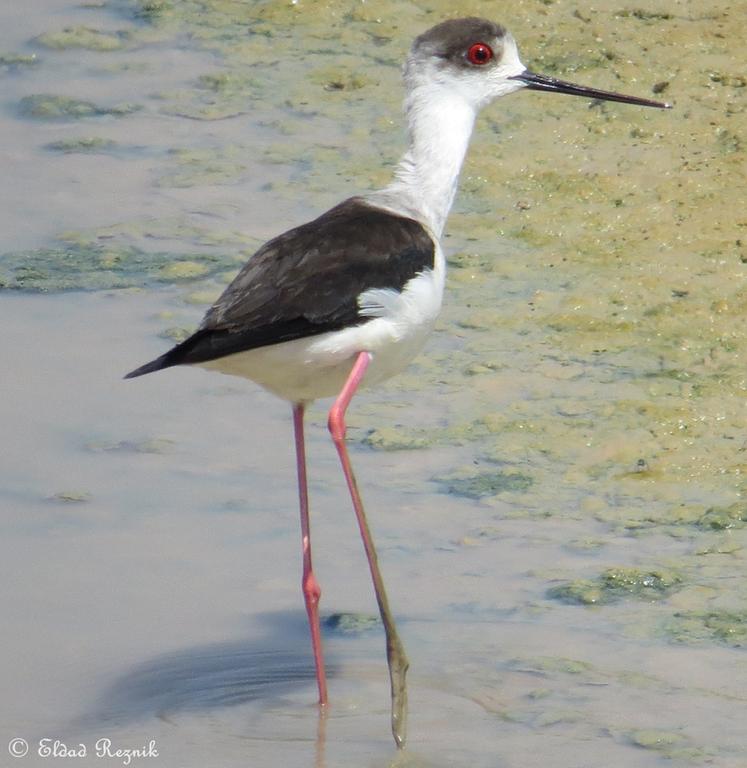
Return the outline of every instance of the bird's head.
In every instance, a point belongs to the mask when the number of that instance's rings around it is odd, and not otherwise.
[[[405,79],[410,91],[423,88],[431,92],[440,91],[463,99],[474,108],[478,109],[496,98],[525,88],[660,108],[671,107],[665,103],[582,86],[531,72],[520,60],[516,43],[509,31],[494,22],[478,18],[450,19],[433,27],[415,39],[405,66]]]

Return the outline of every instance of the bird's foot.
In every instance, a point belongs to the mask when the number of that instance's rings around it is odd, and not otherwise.
[[[388,650],[388,660],[391,684],[391,697],[392,707],[391,720],[392,732],[397,748],[402,750],[405,746],[407,733],[407,717],[408,711],[407,698],[406,674],[410,664],[398,637]]]

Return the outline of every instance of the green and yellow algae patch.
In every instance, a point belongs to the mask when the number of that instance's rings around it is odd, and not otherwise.
[[[87,231],[70,231],[62,233],[53,247],[0,254],[0,288],[49,292],[69,290],[104,290],[114,288],[142,287],[159,283],[193,283],[200,286],[199,294],[216,298],[222,286],[228,283],[257,241],[250,236],[229,230],[196,224],[185,216],[169,218],[132,220]],[[197,303],[211,303],[206,297]],[[158,244],[159,250],[154,250],[154,244]]]
[[[170,12],[174,10],[175,0],[130,0],[136,17],[151,23],[157,23],[163,20]]]
[[[548,597],[568,603],[586,605],[603,605],[623,599],[630,598],[647,601],[655,601],[663,599],[679,589],[682,583],[682,576],[672,571],[658,569],[649,571],[627,567],[625,568],[608,568],[595,579],[581,579],[552,587],[548,591]]]
[[[183,302],[188,305],[194,305],[208,307],[216,301],[223,289],[216,287],[211,289],[209,288],[191,291],[183,296]]]
[[[584,660],[566,657],[544,656],[527,659],[515,659],[510,662],[510,667],[526,672],[542,675],[558,674],[576,676],[581,676],[595,680],[598,676],[598,672],[593,664]]]
[[[248,113],[263,92],[263,84],[254,74],[227,70],[201,74],[192,88],[154,94],[154,98],[160,102],[160,111],[165,114],[206,121],[226,119]]]
[[[360,69],[356,66],[355,58],[351,57],[352,65],[344,65],[338,64],[331,67],[317,67],[309,73],[309,81],[315,85],[319,85],[326,91],[356,91],[376,82],[375,78],[365,71]]]
[[[433,444],[426,437],[415,433],[410,429],[399,426],[385,426],[372,429],[360,440],[365,445],[377,450],[386,451],[415,450],[429,447]]]
[[[69,489],[65,490],[59,491],[48,497],[49,501],[69,505],[85,504],[91,501],[92,497],[90,491],[82,490]]]
[[[245,150],[235,146],[225,146],[220,148],[200,149],[174,149],[169,152],[167,169],[158,179],[158,185],[163,187],[186,188],[192,186],[235,183],[246,172]]]
[[[596,664],[580,659],[557,657],[517,657],[504,661],[497,670],[480,669],[479,678],[470,678],[463,695],[487,712],[508,723],[520,723],[537,729],[577,723],[588,730],[572,730],[574,739],[598,740],[600,735],[619,744],[654,751],[654,759],[680,760],[682,764],[705,765],[721,754],[733,754],[731,750],[721,751],[721,745],[703,744],[703,733],[687,725],[680,725],[679,712],[660,717],[654,714],[660,707],[665,708],[674,700],[682,701],[686,697],[694,704],[708,702],[713,705],[722,699],[723,692],[707,688],[694,689],[658,676],[620,669],[620,659],[614,658],[604,664]],[[613,707],[597,706],[609,697],[616,703]],[[741,706],[744,697],[738,696],[730,701],[732,706]],[[627,763],[636,763],[639,757],[628,754]],[[607,696],[601,698],[596,694],[607,690]]]
[[[336,612],[324,618],[322,622],[325,628],[344,635],[357,635],[379,627],[381,625],[381,621],[379,617],[374,615],[362,613],[350,612]]]
[[[155,455],[172,453],[175,449],[175,442],[168,438],[163,438],[155,437],[135,441],[129,440],[94,440],[88,441],[85,445],[86,450],[95,453],[120,453],[151,454]]]
[[[53,94],[37,94],[25,97],[19,102],[19,111],[23,116],[41,120],[76,119],[104,114],[102,110],[91,102],[61,96]]]
[[[564,545],[565,549],[576,554],[595,555],[607,545],[607,542],[601,538],[584,537],[567,541]]]
[[[704,765],[713,763],[718,750],[714,748],[710,748],[694,745],[682,732],[651,728],[632,729],[624,734],[624,738],[636,747],[657,752],[664,758],[668,760],[676,760],[694,765]]]
[[[146,252],[136,247],[108,245],[72,243],[64,246],[3,254],[0,260],[0,288],[7,288],[46,292],[68,290],[99,290],[115,288],[141,287],[156,282],[190,281],[220,272],[225,268],[225,263],[221,264],[215,253],[191,255],[189,260],[179,260],[178,255],[170,252]]]
[[[71,120],[108,115],[118,117],[125,116],[139,110],[141,106],[134,104],[124,103],[108,107],[103,107],[92,102],[54,94],[34,94],[22,98],[19,103],[19,111],[22,116],[40,120]]]
[[[164,265],[159,270],[158,279],[167,282],[190,280],[200,277],[204,277],[210,270],[209,265],[192,260],[176,260]]]
[[[534,480],[530,475],[517,471],[510,471],[496,470],[471,474],[461,474],[450,477],[442,477],[434,478],[442,487],[445,493],[477,500],[506,493],[525,493],[532,487]]]
[[[116,149],[119,145],[114,140],[102,137],[88,136],[83,137],[64,139],[47,144],[46,148],[50,150],[67,154],[71,154],[75,153],[86,154],[107,153]]]
[[[175,326],[166,328],[159,334],[159,338],[162,338],[174,344],[178,344],[187,339],[193,333],[195,329],[178,326]],[[209,302],[204,302],[208,305],[209,305]]]
[[[11,53],[0,53],[0,73],[9,73],[16,72],[25,68],[35,66],[40,63],[39,57],[35,54],[27,54]]]
[[[695,522],[697,526],[705,530],[718,531],[743,528],[747,522],[747,503],[743,502],[737,502],[725,507],[711,507],[704,512]]]
[[[629,512],[627,518],[621,518],[618,512],[604,504],[594,509],[589,508],[597,520],[616,525],[622,525],[632,530],[653,530],[679,537],[688,534],[695,536],[700,532],[715,532],[737,530],[744,528],[747,521],[747,511],[743,502],[738,502],[725,506],[707,506],[703,504],[688,504],[680,502],[657,508],[655,512],[644,509]]]
[[[114,32],[107,32],[84,26],[67,27],[58,31],[44,33],[33,39],[35,43],[46,48],[59,50],[80,48],[95,51],[103,52],[120,50],[126,46],[130,36],[130,31],[122,30]]]
[[[747,647],[747,610],[724,610],[690,611],[676,612],[665,624],[664,635],[673,642],[683,644],[701,644],[705,642],[714,642],[733,647],[743,648]]]
[[[170,247],[181,245],[185,251],[197,247],[208,247],[212,249],[212,259],[224,265],[224,270],[237,269],[255,249],[258,241],[249,234],[228,229],[224,226],[213,226],[197,222],[186,214],[168,217],[132,219],[87,230],[69,230],[60,234],[58,240],[68,245],[79,247],[90,247],[115,243],[144,249],[147,244],[157,243]]]
[[[639,730],[631,731],[628,736],[631,742],[636,746],[646,749],[650,749],[662,752],[669,752],[673,747],[681,745],[684,742],[683,735],[674,732],[654,729],[641,729]]]

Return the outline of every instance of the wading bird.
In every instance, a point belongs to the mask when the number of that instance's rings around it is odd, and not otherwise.
[[[371,387],[405,368],[422,347],[440,311],[446,265],[440,240],[456,191],[458,179],[478,111],[498,97],[526,89],[662,108],[669,104],[580,86],[531,72],[521,63],[513,36],[502,26],[476,17],[442,22],[415,39],[404,67],[409,145],[387,188],[345,200],[316,219],[271,239],[250,259],[208,312],[196,333],[169,351],[127,375],[128,379],[176,365],[195,364],[208,369],[247,378],[292,404],[301,520],[303,562],[302,587],[310,627],[320,704],[327,704],[327,690],[321,642],[318,607],[321,591],[312,568],[303,420],[305,407],[317,398],[336,397],[329,413],[328,426],[342,465],[362,537],[385,631],[392,700],[392,732],[399,748],[406,739],[406,656],[391,614],[371,535],[345,444],[345,413],[360,384]]]

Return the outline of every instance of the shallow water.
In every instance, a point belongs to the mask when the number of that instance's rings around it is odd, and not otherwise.
[[[386,764],[389,758],[386,676],[378,630],[350,638],[328,633],[333,699],[323,742],[317,742],[313,681],[298,588],[298,548],[287,408],[260,391],[198,371],[169,372],[134,386],[119,379],[122,359],[134,359],[156,341],[147,341],[152,313],[175,299],[174,294],[102,294],[4,297],[2,326],[18,355],[1,414],[14,439],[5,449],[3,558],[5,635],[3,721],[9,733],[34,741],[48,735],[93,749],[98,737],[132,749],[154,738],[166,765],[237,764]],[[578,516],[516,517],[509,502],[481,503],[435,492],[430,477],[464,458],[459,448],[443,447],[413,454],[358,450],[355,457],[412,663],[411,750],[426,765],[540,764],[549,754],[571,766],[582,749],[586,764],[657,765],[659,750],[694,759],[707,754],[723,765],[738,765],[742,756],[744,652],[719,645],[675,646],[651,635],[651,626],[675,610],[676,602],[625,602],[590,610],[549,601],[544,591],[558,574],[628,562],[632,548],[649,563],[680,559],[693,542],[652,533],[635,539]],[[315,553],[327,610],[375,610],[354,526],[325,433],[318,423],[310,432],[315,520]],[[436,412],[443,395],[425,392],[416,410]],[[653,751],[632,748],[631,740],[660,730]],[[593,546],[568,546],[590,537],[599,539]],[[388,488],[372,479],[388,475]],[[24,343],[43,336],[42,347]],[[364,394],[365,409],[376,404]]]
[[[482,116],[449,231],[450,291],[439,330],[412,369],[379,391],[360,395],[351,414],[351,444],[391,595],[411,661],[410,764],[431,766],[744,766],[747,671],[745,448],[744,51],[736,33],[744,5],[646,2],[629,8],[603,1],[590,11],[564,3],[518,2],[506,18],[530,66],[569,78],[647,96],[656,82],[677,109],[662,113],[534,94],[505,99]],[[187,369],[126,382],[120,378],[190,326],[255,244],[360,188],[383,182],[400,149],[398,63],[412,36],[443,15],[413,3],[264,3],[150,4],[162,12],[139,18],[128,3],[77,6],[65,0],[0,8],[0,77],[3,82],[0,277],[6,285],[49,291],[0,293],[4,348],[1,570],[5,582],[0,745],[22,736],[33,751],[17,765],[50,764],[35,751],[44,737],[89,749],[75,764],[94,764],[97,738],[131,750],[155,741],[159,756],[136,762],[165,765],[387,765],[392,761],[382,640],[377,628],[351,636],[327,630],[332,702],[327,720],[318,721],[298,580],[300,563],[288,407],[246,383]],[[309,434],[315,549],[325,612],[376,612],[356,531],[319,405],[311,413]],[[43,93],[97,106],[89,116],[23,114],[22,100]]]

